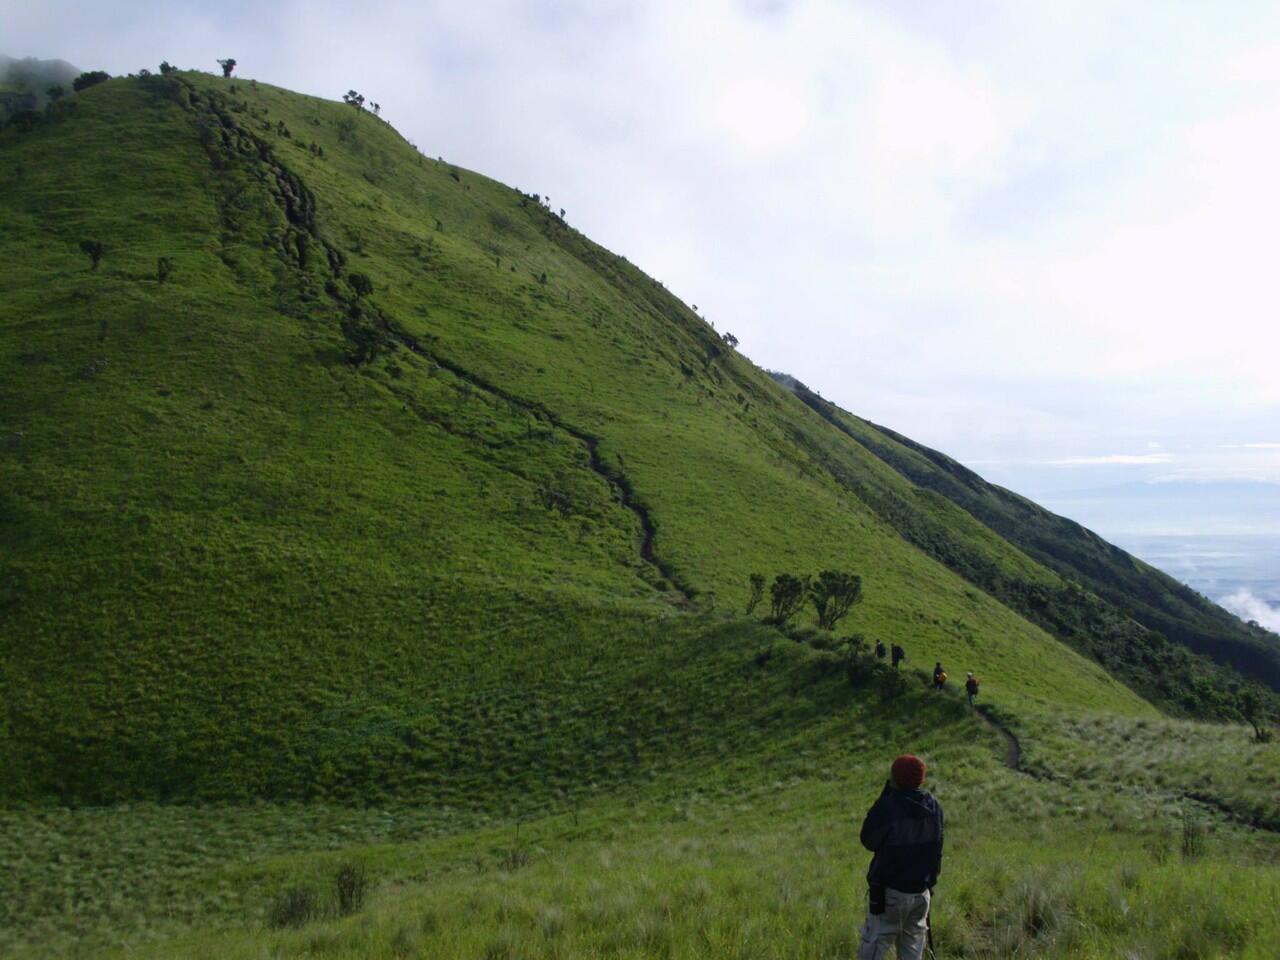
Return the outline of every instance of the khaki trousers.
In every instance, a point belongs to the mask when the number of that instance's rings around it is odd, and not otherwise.
[[[896,946],[898,960],[922,960],[927,940],[927,920],[931,899],[929,890],[919,894],[905,893],[889,888],[886,892],[886,904],[884,912],[878,915],[868,913],[857,952],[857,960],[882,960],[890,956],[891,950]]]

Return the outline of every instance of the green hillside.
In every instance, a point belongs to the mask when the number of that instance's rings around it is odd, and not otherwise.
[[[209,925],[233,927],[226,941],[191,933],[191,955],[229,956],[258,949],[234,928],[270,920],[269,900],[296,884],[323,884],[343,857],[359,859],[383,885],[376,932],[330,917],[331,955],[561,955],[543,928],[535,951],[515,928],[546,913],[543,871],[569,871],[577,900],[607,903],[587,888],[586,862],[660,863],[675,846],[728,865],[705,881],[726,938],[701,949],[732,956],[733,904],[761,893],[741,858],[758,857],[798,890],[771,921],[779,938],[811,894],[784,857],[798,835],[814,835],[822,877],[848,874],[832,820],[865,803],[895,751],[922,751],[972,838],[965,876],[972,910],[951,921],[983,955],[1009,888],[983,888],[992,861],[1023,869],[1044,830],[1082,840],[1105,823],[1134,851],[1200,803],[1260,896],[1277,887],[1272,845],[1245,822],[1272,817],[1265,791],[1279,781],[1273,745],[1258,745],[1257,778],[1195,801],[1189,773],[1203,756],[1251,752],[1241,728],[1188,725],[1197,748],[1149,783],[1160,814],[1124,799],[1089,760],[1091,739],[1138,737],[1166,711],[1232,718],[1240,678],[1136,624],[1095,579],[1077,575],[874,447],[853,420],[810,408],[731,348],[657,282],[581,235],[535,197],[420,153],[385,122],[361,110],[260,84],[192,73],[110,80],[51,106],[30,129],[0,129],[0,544],[0,792],[5,858],[26,879],[0,899],[0,947],[54,953],[72,941],[134,948]],[[786,631],[745,615],[751,574],[857,572],[866,598],[832,636],[813,629],[807,608]],[[562,955],[698,955],[695,919],[649,944],[620,905]],[[1022,736],[1032,767],[1006,770],[1002,735],[952,697],[927,693],[917,672],[935,662],[978,672],[998,723]],[[852,633],[907,648],[906,680],[858,656]],[[794,940],[812,955],[847,953],[849,931],[834,921]],[[468,884],[508,877],[511,899],[495,906]],[[312,953],[312,933],[283,933],[279,955]],[[1264,943],[1275,920],[1245,923],[1242,944]],[[687,859],[650,884],[686,884]],[[723,834],[754,830],[757,847],[735,847]],[[1041,851],[1054,877],[1070,857]],[[1152,866],[1152,895],[1174,877]],[[1044,821],[1015,839],[1004,828]]]
[[[514,703],[603,668],[600,656],[672,642],[694,628],[689,609],[742,609],[749,573],[851,568],[864,576],[866,598],[850,626],[905,645],[913,658],[971,661],[1017,697],[1111,706],[1139,701],[1028,622],[906,542],[835,475],[830,464],[908,486],[773,384],[660,287],[519,192],[419,155],[383,122],[352,109],[267,88],[158,77],[95,86],[30,134],[5,133],[6,262],[11,263],[4,377],[7,641],[12,645],[7,794],[84,798],[297,795],[428,784],[494,758],[439,753],[435,740],[464,741],[477,686],[505,684]],[[996,561],[1028,579],[1053,577],[956,510],[950,520]],[[76,247],[87,237],[107,246],[98,271]],[[333,727],[373,723],[384,747]],[[359,272],[374,290],[358,297],[347,280]],[[584,774],[599,753],[564,758]],[[175,266],[164,284],[155,271],[162,256]],[[362,337],[373,359],[352,363]]]
[[[1059,517],[1018,495],[988,483],[962,465],[887,428],[870,423],[836,407],[789,377],[786,383],[804,403],[920,488],[946,497],[1039,562],[1065,577],[1087,584],[1099,596],[1126,613],[1132,621],[1280,690],[1280,646],[1265,629],[1247,624],[1179,582],[1108,543],[1072,521]]]

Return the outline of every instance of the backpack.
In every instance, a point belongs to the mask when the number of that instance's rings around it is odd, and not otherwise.
[[[948,676],[945,671],[940,671],[935,676],[935,681],[940,687],[946,683]]]

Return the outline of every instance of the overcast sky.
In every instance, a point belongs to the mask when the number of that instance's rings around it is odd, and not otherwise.
[[[741,341],[741,349],[761,366],[788,371],[841,405],[972,463],[981,473],[1033,495],[1115,481],[1235,477],[1280,481],[1280,267],[1280,6],[1268,3],[1049,3],[732,0],[544,2],[123,2],[0,0],[0,51],[122,73],[168,61],[215,71],[217,57],[236,57],[240,75],[335,99],[352,86],[382,104],[382,114],[424,150],[550,198],[586,234],[634,261]]]

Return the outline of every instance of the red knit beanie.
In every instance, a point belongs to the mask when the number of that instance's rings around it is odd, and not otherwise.
[[[913,790],[919,788],[925,779],[926,765],[921,759],[913,755],[901,755],[894,760],[891,769],[891,777],[895,786],[902,790]]]

